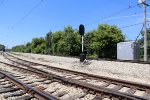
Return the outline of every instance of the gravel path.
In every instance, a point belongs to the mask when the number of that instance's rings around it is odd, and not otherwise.
[[[131,81],[143,83],[148,84],[150,84],[150,65],[148,64],[142,64],[132,63],[122,62],[106,61],[102,61],[92,60],[88,61],[84,64],[80,63],[79,60],[80,59],[75,58],[61,57],[57,56],[43,55],[38,54],[20,53],[15,53],[16,55],[24,59],[37,62],[40,63],[63,68],[73,70],[89,73],[95,74],[98,75],[105,76],[109,77],[122,79]]]

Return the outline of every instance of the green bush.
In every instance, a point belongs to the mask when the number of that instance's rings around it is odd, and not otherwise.
[[[31,53],[50,54],[55,55],[74,56],[79,56],[81,52],[81,37],[78,31],[79,30],[74,30],[71,26],[67,26],[61,31],[57,31],[53,33],[52,32],[48,32],[44,38],[33,38],[31,42],[29,42],[25,45],[21,45],[13,47],[12,50],[12,51],[23,52]],[[89,57],[98,58],[116,58],[117,43],[120,42],[124,41],[125,38],[122,33],[120,29],[119,29],[115,26],[111,26],[106,24],[102,24],[98,26],[98,28],[87,33],[85,33],[85,37],[84,40],[85,44],[84,47],[86,52],[87,50],[87,54]]]

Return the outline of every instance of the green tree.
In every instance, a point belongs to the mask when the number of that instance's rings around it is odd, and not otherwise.
[[[79,33],[70,26],[66,27],[65,27],[63,31],[58,31],[52,34],[52,48],[53,54],[64,55],[74,56],[78,56],[80,53],[80,37]]]
[[[24,46],[26,47],[25,52],[27,53],[31,53],[31,43],[29,42]]]
[[[1,44],[0,45],[0,51],[4,50],[5,48],[5,46]]]
[[[26,48],[25,45],[18,45],[14,47],[12,47],[12,51],[17,52],[21,52],[25,53]]]
[[[27,52],[38,53],[47,54],[60,55],[79,56],[79,55],[81,51],[81,37],[78,31],[79,30],[75,30],[70,26],[68,26],[63,29],[65,30],[53,32],[48,32],[44,38],[33,38],[30,44],[30,42],[29,42],[25,45],[21,45],[13,47],[13,51],[22,52]],[[111,26],[106,24],[101,24],[103,25],[99,25],[97,29],[91,31],[86,34],[85,35],[85,48],[88,52],[89,57],[90,56],[94,55],[100,58],[116,58],[117,47],[117,43],[125,40],[125,38],[122,34],[121,30],[119,29],[115,26]]]
[[[54,32],[52,35],[52,53],[55,55],[59,54],[59,46],[58,46],[61,42],[58,41],[64,41],[63,38],[65,36],[63,32],[64,31],[56,31],[58,32]],[[61,47],[64,48],[66,47]],[[62,54],[63,54],[63,53],[62,52]]]
[[[68,53],[68,55],[74,56],[78,56],[80,53],[80,36],[77,30],[72,30],[74,29],[70,26],[66,27],[64,29],[65,36],[64,41],[65,39],[65,43],[67,46],[66,53]]]
[[[44,38],[33,38],[31,44],[31,52],[34,53],[40,53],[44,54],[45,52],[46,46]]]
[[[116,58],[117,52],[117,43],[120,42],[124,41],[125,39],[125,38],[122,33],[120,29],[119,29],[115,26],[111,26],[106,24],[102,24],[98,26],[98,28],[86,34],[85,38],[86,44],[88,44],[87,48],[88,50],[88,54],[91,55],[95,55],[99,57],[100,58]]]
[[[141,56],[143,59],[144,53],[144,30],[142,33],[142,38],[137,41],[140,43],[141,47]],[[147,41],[148,45],[148,51],[147,49],[148,53],[147,51],[149,60],[150,58],[150,28],[148,28],[147,31],[147,39],[148,43]]]
[[[47,33],[45,38],[46,46],[46,54],[52,54],[52,32],[51,31]]]

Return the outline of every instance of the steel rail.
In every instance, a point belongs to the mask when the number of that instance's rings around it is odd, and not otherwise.
[[[82,72],[79,72],[67,69],[56,67],[51,66],[47,65],[34,62],[33,62],[19,58],[12,55],[8,53],[7,54],[19,60],[25,61],[30,63],[30,64],[42,66],[46,67],[52,69],[50,70],[63,71],[69,73],[78,75],[94,79],[103,81],[109,83],[110,83],[124,87],[127,87],[132,88],[138,90],[149,92],[150,92],[150,85],[146,84],[144,84],[136,82],[129,81],[118,79],[108,77],[96,75]],[[24,65],[28,66],[25,64],[24,64]]]
[[[132,63],[143,64],[149,64],[150,66],[150,61],[143,61],[129,60],[121,60],[117,59],[105,58],[92,58],[88,57],[85,59],[90,60],[94,60],[103,61],[107,61],[120,62]],[[79,59],[79,57],[77,56],[62,56],[65,57],[75,58]],[[18,55],[12,52],[8,52],[14,55]]]
[[[1,63],[8,65],[8,66],[17,68],[25,70],[34,74],[36,74],[42,77],[53,80],[54,81],[62,83],[67,84],[73,85],[84,89],[88,91],[91,91],[92,94],[93,92],[96,93],[110,96],[111,97],[119,98],[120,100],[124,99],[133,100],[148,100],[145,98],[141,97],[125,93],[123,93],[109,89],[104,88],[99,86],[94,85],[84,82],[79,81],[76,79],[65,78],[51,73],[48,73],[48,72],[37,69],[37,68],[30,67],[26,68],[28,69],[20,67],[6,63],[2,62],[0,62]]]
[[[15,85],[26,92],[26,93],[30,94],[36,98],[40,100],[60,100],[56,97],[51,95],[46,93],[46,92],[39,90],[28,85],[15,78],[11,75],[4,72],[0,71],[0,75],[2,79],[3,78],[7,80]]]

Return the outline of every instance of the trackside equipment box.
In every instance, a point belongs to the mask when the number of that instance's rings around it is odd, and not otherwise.
[[[129,41],[131,42],[123,42],[117,43],[117,59],[122,60],[132,60],[139,61],[140,59],[140,45],[137,43],[133,41]]]

